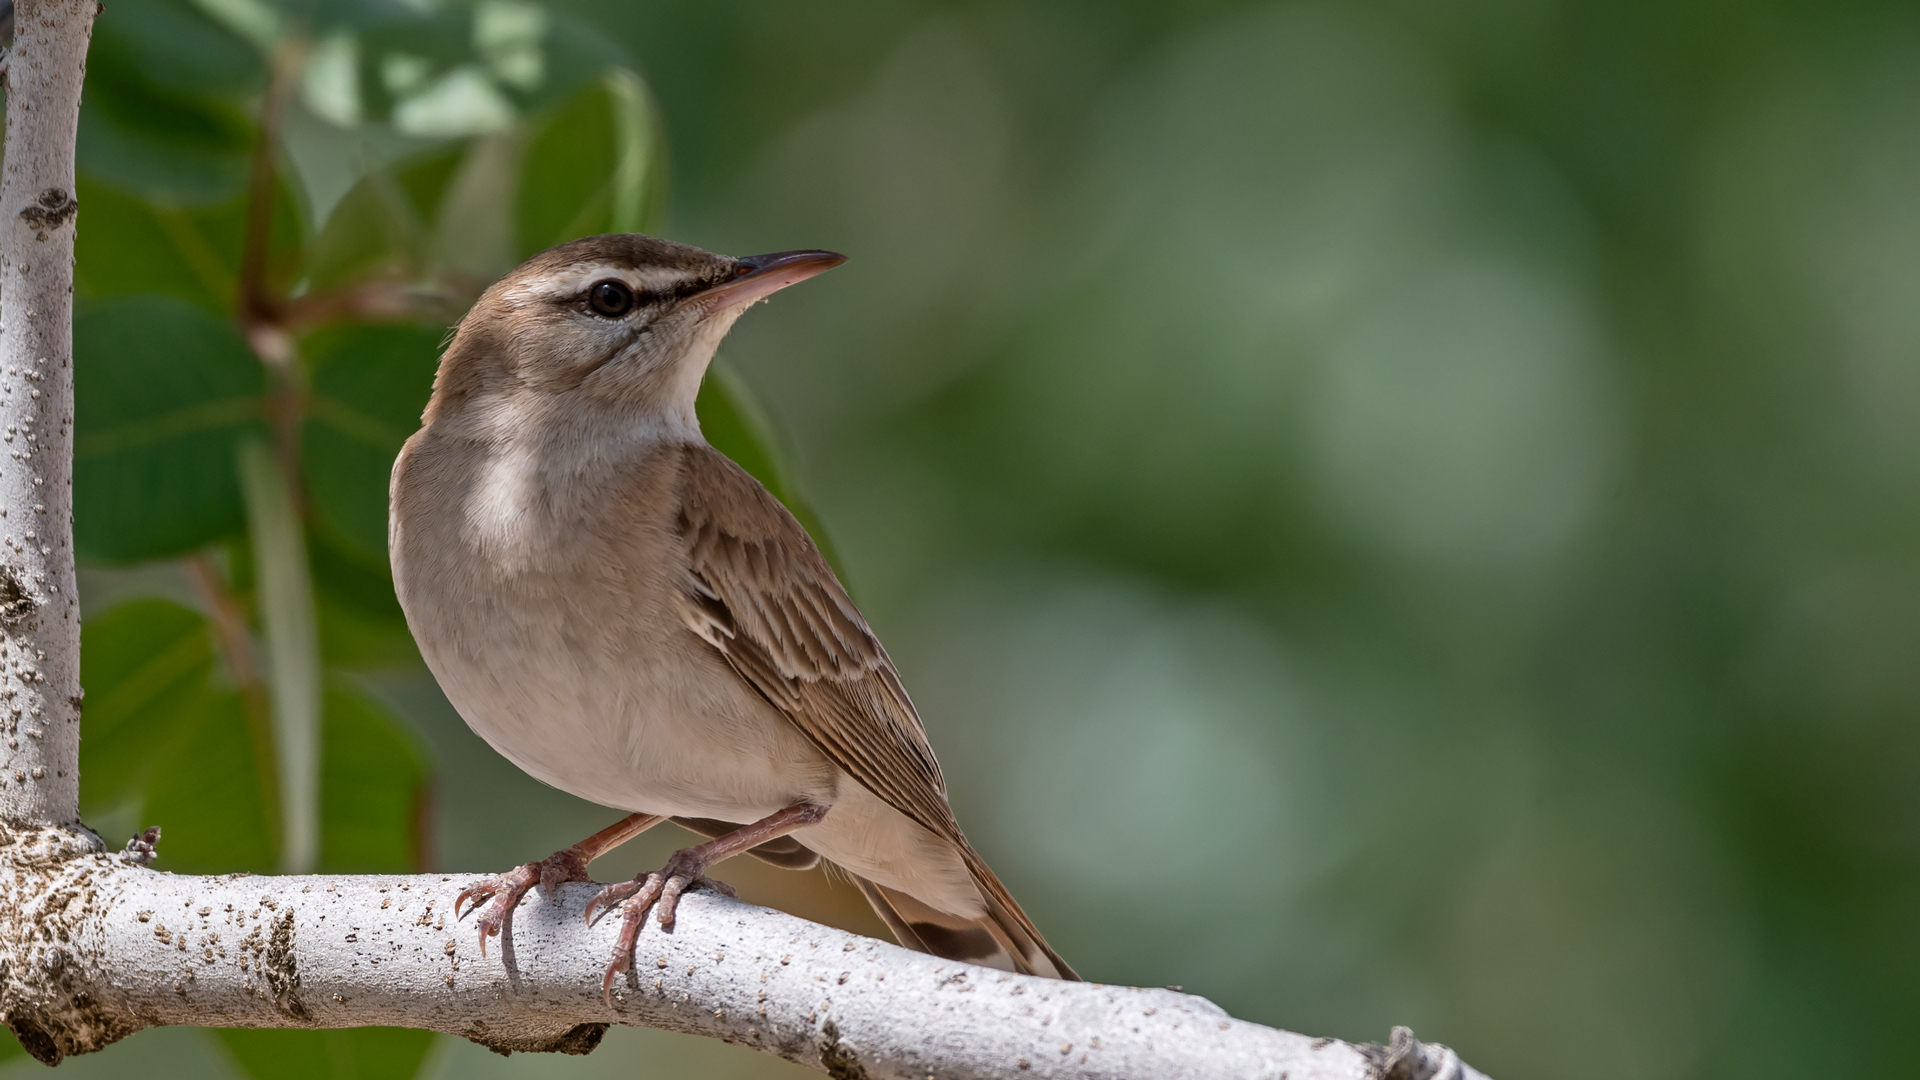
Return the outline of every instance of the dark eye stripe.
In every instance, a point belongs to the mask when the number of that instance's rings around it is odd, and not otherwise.
[[[691,297],[732,279],[735,275],[731,272],[712,277],[693,277],[684,279],[668,288],[636,290],[625,281],[615,278],[602,279],[589,286],[584,294],[577,294],[572,303],[582,303],[592,312],[604,317],[619,318],[635,310],[668,301],[675,301]],[[607,311],[594,301],[604,287],[626,291],[629,298],[628,305],[622,310],[610,294],[604,302],[611,302]]]

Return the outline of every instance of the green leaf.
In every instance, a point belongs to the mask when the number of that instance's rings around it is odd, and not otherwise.
[[[117,295],[160,294],[180,297],[225,316],[232,313],[246,228],[247,199],[241,195],[223,203],[187,208],[149,200],[83,179],[77,186],[86,224],[76,235],[76,286],[80,295],[99,298]],[[302,214],[291,187],[283,182],[276,185],[269,249],[268,280],[277,287],[300,277],[304,245]]]
[[[87,58],[90,76],[104,64],[132,68],[157,87],[181,93],[244,98],[264,88],[266,66],[251,44],[211,18],[198,6],[186,0],[117,0],[97,18]]]
[[[208,685],[215,655],[208,624],[200,614],[168,601],[148,600],[120,606],[90,621],[83,631],[83,676],[88,695],[82,746],[83,806],[90,817],[113,813],[127,829],[156,824],[164,828],[157,868],[186,873],[269,872],[277,860],[274,741],[266,717],[250,717],[242,694]],[[323,700],[320,866],[326,872],[412,872],[421,868],[430,771],[426,754],[405,726],[365,694],[336,679],[326,687]]]
[[[596,233],[645,231],[663,191],[657,128],[644,86],[633,72],[615,68],[576,94],[535,128],[525,156],[516,202],[516,234],[521,258],[565,241]]]
[[[302,351],[308,358],[311,387],[302,461],[315,511],[323,527],[364,557],[386,562],[388,485],[393,463],[405,440],[416,430],[431,388],[443,331],[412,325],[390,324],[331,328],[308,337]]]
[[[269,734],[248,712],[239,692],[210,690],[187,711],[190,717],[176,743],[157,758],[140,820],[164,828],[155,868],[180,873],[274,872],[278,856]]]
[[[333,669],[387,669],[418,666],[421,660],[394,591],[385,556],[376,559],[348,548],[325,530],[309,529],[308,546],[313,573],[323,661]]]
[[[369,174],[357,183],[334,208],[314,243],[309,270],[309,286],[318,291],[360,281],[411,277],[424,262],[426,228],[390,175],[382,171]]]
[[[95,820],[112,810],[140,805],[157,762],[177,741],[182,731],[198,722],[190,713],[202,705],[214,659],[213,644],[203,616],[168,600],[145,600],[122,605],[85,622],[82,632],[82,683],[86,692],[81,749],[82,815]]]
[[[178,298],[147,295],[85,305],[76,316],[74,330],[76,392],[75,501],[76,552],[81,558],[99,562],[127,562],[178,555],[242,530],[243,519],[233,454],[241,437],[267,438],[262,368],[229,324]]]
[[[418,871],[422,865],[422,825],[428,772],[425,755],[410,733],[396,718],[363,694],[337,682],[326,690],[322,810],[323,820],[321,870],[330,873],[402,873]]]
[[[361,27],[357,38],[358,84],[366,118],[376,122],[406,127],[394,113],[397,106],[404,110],[406,101],[428,93],[452,72],[474,66],[472,15],[470,10],[382,8],[367,4],[363,10],[375,20]],[[339,5],[341,15],[352,18],[350,5]]]
[[[77,165],[81,175],[131,193],[184,205],[202,205],[227,200],[244,190],[255,129],[241,102],[264,77],[259,59],[249,47],[187,4],[173,0],[120,0],[99,22],[90,50],[80,121]]]
[[[83,683],[89,691],[82,738],[82,806],[89,819],[109,818],[111,840],[148,825],[164,826],[158,867],[191,872],[270,869],[273,855],[268,808],[273,780],[270,768],[261,767],[271,750],[264,720],[249,717],[242,694],[210,686],[214,649],[209,626],[200,614],[165,600],[143,600],[120,606],[88,622],[82,636]]]
[[[433,260],[433,222],[447,187],[463,157],[457,144],[411,158],[364,175],[335,206],[312,246],[307,280],[309,289],[321,290],[367,280],[415,278],[425,273]]]
[[[85,227],[76,234],[76,287],[81,296],[96,298],[128,294],[167,294],[223,314],[231,308],[236,286],[237,252],[220,251],[209,238],[208,223],[223,210],[237,218],[245,212],[241,203],[197,212],[156,206],[102,185],[82,180],[78,185],[78,200],[84,208]]]
[[[435,1037],[433,1032],[399,1028],[374,1027],[320,1031],[291,1029],[221,1029],[216,1033],[242,1071],[255,1080],[408,1080],[419,1072]]]
[[[463,147],[457,144],[397,163],[393,168],[397,184],[422,222],[430,222],[436,218],[443,200],[463,158]]]
[[[163,826],[157,869],[191,873],[272,872],[278,858],[271,737],[263,724],[248,716],[239,693],[204,689],[185,697],[167,721],[174,727],[167,741],[148,747],[153,757],[139,815],[140,823]],[[422,865],[422,823],[429,773],[425,754],[403,725],[359,691],[336,681],[325,689],[322,735],[321,870],[325,872],[413,872]]]

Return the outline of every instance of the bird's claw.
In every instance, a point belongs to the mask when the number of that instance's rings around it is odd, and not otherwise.
[[[464,903],[468,905],[465,914],[480,913],[475,923],[482,957],[486,955],[488,938],[510,933],[513,914],[522,898],[540,882],[540,863],[530,863],[504,874],[490,876],[473,882],[454,899],[455,920],[465,917],[460,909]]]
[[[618,906],[624,914],[614,956],[603,976],[603,1000],[612,1007],[611,992],[615,979],[622,973],[631,971],[638,936],[650,910],[657,910],[657,921],[663,930],[671,930],[675,922],[679,898],[689,889],[704,887],[735,899],[739,895],[730,885],[704,876],[705,867],[689,848],[674,855],[665,868],[627,882],[610,885],[590,900],[584,912],[585,921],[591,926],[602,914]]]
[[[504,874],[490,876],[473,882],[454,899],[455,920],[462,918],[461,905],[471,901],[466,913],[472,914],[486,907],[476,922],[482,957],[486,955],[488,938],[510,935],[513,915],[520,901],[536,886],[548,894],[561,882],[587,880],[585,860],[571,849],[565,849],[543,860],[524,865]]]

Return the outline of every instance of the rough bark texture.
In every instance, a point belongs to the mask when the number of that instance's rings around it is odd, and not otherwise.
[[[7,1022],[41,1061],[94,1050],[144,1027],[165,1024],[258,1027],[411,1026],[457,1034],[500,1051],[589,1052],[610,1024],[642,1025],[715,1037],[759,1049],[846,1080],[1008,1077],[1270,1080],[1473,1080],[1480,1076],[1444,1047],[1418,1043],[1401,1028],[1386,1048],[1310,1038],[1233,1019],[1205,999],[1170,991],[1051,981],[945,961],[704,892],[687,896],[674,933],[650,924],[640,939],[635,977],[618,983],[611,1008],[602,1000],[599,981],[613,946],[616,919],[588,928],[580,915],[598,885],[567,884],[551,899],[529,896],[515,919],[512,939],[482,958],[471,924],[455,921],[451,908],[465,876],[193,877],[157,873],[103,851],[90,833],[28,828],[0,834]]]
[[[14,46],[7,69],[6,150],[0,186],[0,413],[0,537],[0,724],[6,739],[0,751],[0,817],[14,821],[65,824],[78,822],[79,616],[71,540],[73,412],[71,326],[75,226],[75,144],[85,56],[98,3],[93,0],[23,0],[16,6]]]

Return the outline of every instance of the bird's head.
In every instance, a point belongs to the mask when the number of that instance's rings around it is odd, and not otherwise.
[[[698,430],[692,414],[699,384],[722,338],[747,307],[776,291],[845,262],[844,256],[824,251],[799,251],[735,258],[640,234],[606,234],[569,242],[536,255],[486,290],[460,323],[443,359],[425,419],[477,405],[490,412],[516,405],[533,406],[542,414],[612,410],[673,429]]]

